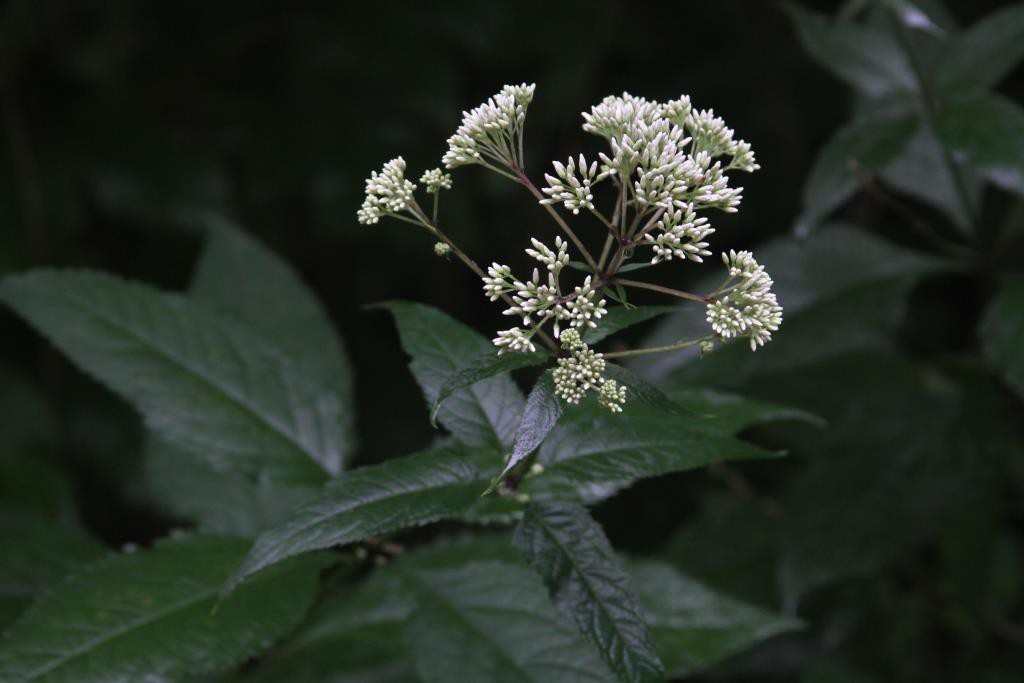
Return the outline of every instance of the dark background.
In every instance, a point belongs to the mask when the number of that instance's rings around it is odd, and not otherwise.
[[[254,234],[295,265],[324,302],[345,339],[357,372],[359,463],[411,452],[432,439],[426,410],[388,316],[363,306],[392,298],[411,299],[435,305],[487,334],[499,327],[501,312],[481,295],[479,282],[456,262],[434,257],[428,235],[396,221],[361,227],[355,220],[367,174],[395,155],[406,157],[412,178],[438,164],[462,112],[509,83],[537,82],[527,126],[528,173],[538,182],[550,162],[581,150],[596,156],[598,140],[580,131],[580,113],[609,93],[629,92],[660,100],[690,94],[696,107],[713,107],[755,150],[762,171],[739,180],[747,188],[740,213],[718,218],[715,248],[748,247],[791,231],[800,209],[800,191],[816,152],[854,107],[851,92],[805,55],[780,5],[773,2],[318,3],[69,1],[8,2],[0,12],[0,73],[4,152],[0,168],[0,273],[46,264],[104,269],[171,289],[184,289],[202,244],[205,216],[223,214]],[[42,385],[63,457],[75,475],[82,515],[90,528],[111,543],[144,540],[163,532],[165,521],[137,503],[131,486],[142,431],[125,406],[77,372],[9,313],[3,312],[0,371],[9,388],[25,383]],[[451,236],[481,263],[502,257],[516,266],[529,236],[551,238],[554,227],[522,189],[471,166],[455,171],[455,190],[443,196],[442,220]],[[946,5],[963,26],[1004,4],[993,0],[950,0]],[[678,510],[662,510],[651,519],[655,537],[688,509],[682,501]],[[999,89],[1017,102],[1024,96],[1024,76],[1019,68]],[[646,542],[610,525],[612,536],[643,549]],[[977,322],[968,291],[963,325]],[[832,13],[836,2],[803,5]],[[884,210],[868,228],[884,230]],[[953,333],[950,345],[970,343]]]

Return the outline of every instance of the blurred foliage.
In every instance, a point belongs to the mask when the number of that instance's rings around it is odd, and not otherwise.
[[[415,169],[435,165],[461,113],[507,82],[537,81],[528,127],[528,168],[534,173],[584,139],[573,116],[612,91],[666,99],[684,93],[720,112],[753,147],[764,170],[745,179],[744,212],[717,220],[716,248],[756,245],[787,314],[775,341],[755,354],[738,344],[699,358],[682,352],[633,363],[630,370],[667,392],[702,429],[640,409],[630,419],[675,445],[647,461],[648,442],[576,455],[575,443],[600,444],[615,429],[584,410],[567,412],[539,453],[555,476],[523,483],[533,495],[586,502],[608,537],[584,550],[608,561],[609,545],[634,557],[608,579],[613,595],[631,580],[667,673],[692,680],[827,683],[889,681],[1010,682],[1024,671],[1024,167],[1024,5],[993,0],[849,0],[843,3],[410,3],[395,5],[11,0],[0,9],[0,102],[5,151],[0,170],[0,275],[45,266],[100,269],[152,285],[132,291],[65,272],[54,288],[19,296],[8,279],[3,297],[64,349],[87,337],[94,346],[68,355],[142,410],[147,422],[6,311],[0,378],[0,629],[23,619],[0,648],[0,672],[21,677],[35,663],[1,655],[12,641],[44,648],[71,613],[85,620],[107,592],[145,572],[154,579],[145,595],[130,593],[104,626],[118,629],[144,599],[195,600],[153,631],[165,639],[202,624],[184,656],[126,646],[92,654],[94,670],[180,679],[258,658],[207,680],[381,681],[502,679],[512,660],[528,680],[545,680],[569,660],[583,680],[603,680],[604,664],[539,583],[503,534],[456,536],[456,521],[503,523],[514,510],[506,500],[465,509],[492,474],[480,468],[420,474],[399,456],[453,446],[430,427],[430,404],[460,357],[480,352],[480,341],[455,320],[488,331],[498,318],[471,275],[434,256],[426,237],[398,226],[361,227],[354,221],[368,170],[401,153]],[[260,395],[278,367],[262,341],[294,358],[297,371],[327,383],[341,405],[335,444],[296,431],[293,446],[325,466],[296,473],[266,445],[278,437],[246,421],[242,442],[218,443],[212,421],[238,425],[234,405],[211,402],[192,378],[154,398],[152,348],[95,340],[96,311],[117,297],[121,323],[136,331],[173,329],[183,353],[210,350],[205,321],[216,319],[218,357],[247,360],[217,382]],[[206,535],[156,540],[183,526],[249,538],[277,525],[343,463],[370,473],[329,484],[380,505],[355,521],[385,539],[327,559],[312,554],[239,588],[263,599],[227,598],[213,623],[204,622],[221,584],[245,556],[245,542]],[[514,186],[464,170],[446,212],[450,235],[479,260],[517,251],[539,212]],[[509,447],[517,425],[488,395],[521,409],[527,393],[505,374],[451,397],[438,414],[447,431],[478,448]],[[404,298],[444,309],[455,321],[423,307],[431,329],[451,326],[454,353],[412,338],[419,321],[397,315],[402,340],[388,315],[366,304]],[[416,501],[443,487],[448,499],[396,523],[400,503],[375,498],[373,473],[417,477],[403,494]],[[653,343],[677,340],[702,323],[702,310],[683,309],[623,333]],[[675,281],[703,292],[699,268],[681,267]],[[257,626],[227,643],[207,642],[242,621]],[[523,632],[559,643],[560,656],[534,650]],[[127,542],[153,549],[98,559]],[[501,621],[493,613],[518,598],[520,614]],[[304,549],[325,547],[324,537],[290,537]],[[82,565],[71,581],[89,590],[49,589]],[[310,571],[329,565],[314,601]],[[403,526],[441,519],[443,525],[393,534]],[[266,409],[283,416],[293,407],[282,400]],[[160,409],[177,400],[173,421]],[[58,609],[73,593],[75,612]]]

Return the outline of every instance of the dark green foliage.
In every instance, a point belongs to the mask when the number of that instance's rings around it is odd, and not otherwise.
[[[565,3],[546,6],[422,4],[315,7],[16,2],[0,11],[0,101],[5,163],[0,165],[0,302],[6,311],[0,391],[0,681],[176,681],[214,683],[716,681],[774,683],[1007,683],[1020,680],[1024,615],[1024,109],[1024,2],[851,0],[829,15],[820,3]],[[477,279],[405,226],[355,226],[365,170],[404,152],[416,174],[434,165],[460,114],[505,82],[538,81],[527,131],[526,171],[536,179],[567,149],[574,114],[614,91],[665,99],[688,91],[750,140],[764,169],[743,182],[745,212],[710,217],[716,231],[709,263],[629,264],[641,280],[656,271],[689,292],[713,291],[719,250],[751,248],[773,278],[785,320],[769,344],[753,353],[745,343],[610,360],[607,375],[628,388],[624,413],[611,415],[591,398],[571,407],[554,396],[552,352],[495,355],[495,324]],[[459,168],[443,228],[480,264],[507,257],[517,273],[526,237],[548,238],[539,209],[512,184]],[[605,354],[706,335],[705,307],[652,305],[646,291],[631,289],[583,338]],[[584,241],[604,239],[604,226],[567,216]]]

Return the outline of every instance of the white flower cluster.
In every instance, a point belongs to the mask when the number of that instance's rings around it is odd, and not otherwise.
[[[592,162],[588,168],[584,155],[579,155],[578,178],[576,162],[570,157],[566,165],[556,161],[552,162],[557,176],[545,175],[548,186],[543,189],[543,193],[548,195],[548,198],[541,200],[540,204],[552,204],[561,202],[565,208],[575,214],[579,214],[580,208],[594,210],[593,197],[591,186],[597,175],[597,162]]]
[[[446,174],[439,168],[435,168],[425,172],[421,177],[420,181],[426,188],[427,193],[431,194],[435,194],[442,189],[450,190],[452,186],[452,178],[450,174]]]
[[[518,158],[526,112],[534,94],[535,84],[507,85],[498,93],[479,106],[463,114],[462,122],[454,135],[447,140],[449,148],[442,159],[446,168],[451,169],[463,165],[485,163],[489,160],[505,166],[513,165]]]
[[[638,207],[653,206],[667,208],[674,205],[693,204],[697,209],[718,208],[728,212],[735,211],[742,198],[742,188],[729,188],[725,170],[753,171],[758,168],[749,144],[735,139],[733,130],[711,111],[695,111],[687,96],[662,104],[625,93],[621,96],[608,96],[584,115],[584,130],[608,139],[612,154],[600,154],[602,165],[598,180],[613,174],[632,181],[633,196]],[[725,167],[717,157],[730,157]]]
[[[569,329],[562,333],[560,341],[563,349],[569,352],[568,357],[559,358],[553,373],[556,395],[571,404],[577,404],[589,390],[597,391],[599,404],[614,413],[621,412],[626,399],[626,387],[618,385],[616,381],[604,377],[606,362],[602,354],[594,352],[583,341],[576,329]]]
[[[708,225],[707,217],[697,217],[694,206],[691,202],[680,207],[674,206],[664,212],[654,226],[658,232],[657,236],[650,231],[644,235],[646,242],[653,248],[654,254],[651,263],[656,264],[664,260],[670,260],[675,257],[701,263],[704,256],[710,256],[711,252],[707,250],[708,244],[706,238],[716,231]]]
[[[366,196],[362,205],[357,214],[358,221],[363,224],[376,224],[383,215],[400,213],[413,201],[413,195],[416,185],[405,178],[406,163],[402,157],[398,157],[384,164],[380,173],[374,171],[366,181]]]
[[[524,251],[545,267],[548,275],[543,281],[539,268],[534,269],[530,281],[515,279],[509,266],[494,263],[488,268],[487,275],[483,278],[485,295],[493,302],[504,295],[511,295],[512,303],[503,314],[521,316],[524,326],[533,326],[528,331],[517,327],[499,332],[493,341],[501,353],[508,351],[535,351],[531,338],[549,320],[554,322],[553,332],[557,339],[561,334],[561,322],[568,322],[571,328],[596,327],[596,321],[606,314],[606,299],[598,299],[599,292],[593,285],[592,276],[587,276],[582,285],[575,287],[571,294],[563,294],[559,279],[562,270],[569,261],[566,241],[556,236],[554,251],[536,239],[531,240],[533,247]]]
[[[706,310],[707,320],[717,334],[725,339],[745,336],[749,337],[752,351],[770,340],[772,332],[776,331],[781,323],[783,310],[771,289],[774,281],[755,260],[749,251],[722,253],[722,258],[728,269],[728,278]]]

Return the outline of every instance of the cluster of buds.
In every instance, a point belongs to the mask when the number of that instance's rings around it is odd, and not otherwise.
[[[515,278],[509,266],[493,263],[483,279],[483,290],[492,302],[506,295],[511,295],[511,305],[504,311],[504,315],[519,316],[527,330],[517,327],[499,332],[494,341],[500,353],[507,351],[534,351],[533,337],[546,322],[553,321],[553,332],[556,339],[562,335],[562,323],[566,321],[571,328],[593,328],[606,312],[606,299],[599,298],[599,290],[593,287],[593,278],[589,276],[570,293],[564,295],[560,282],[561,271],[569,263],[568,244],[560,237],[556,237],[554,250],[536,239],[531,239],[533,247],[524,251],[546,268],[546,277],[542,278],[540,268],[534,268],[531,279],[524,281]]]
[[[600,404],[613,412],[622,411],[627,388],[604,376],[607,359],[584,344],[582,332],[595,327],[607,311],[603,293],[609,286],[611,299],[624,301],[620,287],[639,287],[706,303],[706,318],[714,335],[665,347],[614,352],[611,357],[699,345],[702,351],[711,350],[717,341],[744,337],[754,351],[769,341],[782,322],[782,309],[771,290],[772,280],[748,251],[722,253],[729,275],[721,287],[705,296],[622,278],[623,266],[640,246],[651,248],[651,265],[667,261],[700,263],[712,254],[708,240],[715,232],[703,212],[713,209],[729,213],[737,211],[744,189],[730,185],[729,172],[751,172],[759,169],[749,144],[739,139],[713,110],[696,110],[687,95],[664,103],[630,95],[609,96],[582,114],[584,131],[604,138],[609,148],[588,163],[583,154],[555,163],[543,189],[534,187],[523,167],[523,130],[535,85],[509,85],[464,115],[441,160],[446,169],[479,164],[528,188],[585,258],[589,273],[578,285],[562,289],[561,274],[571,262],[566,240],[557,236],[553,249],[534,237],[525,253],[538,263],[529,278],[518,279],[507,265],[494,262],[485,273],[441,231],[437,220],[440,191],[452,188],[452,177],[439,167],[424,172],[418,181],[433,198],[432,219],[415,201],[416,184],[405,178],[406,163],[398,156],[366,180],[366,197],[357,215],[360,223],[373,224],[386,215],[423,226],[438,239],[433,249],[439,257],[455,256],[482,277],[484,294],[492,301],[502,300],[507,305],[504,314],[518,318],[522,324],[496,333],[493,342],[499,353],[536,351],[538,341],[561,355],[553,372],[558,397],[575,404],[593,390]],[[558,212],[559,207],[575,215],[592,214],[608,231],[600,258],[595,258]],[[614,208],[602,213],[594,188],[605,181],[614,186]],[[541,330],[549,322],[555,342]]]
[[[731,252],[721,254],[728,271],[728,278],[715,294],[714,301],[707,306],[707,321],[718,335],[724,339],[739,337],[748,337],[752,351],[770,341],[772,332],[777,330],[782,321],[782,309],[771,289],[773,280],[755,260],[749,251]]]
[[[562,349],[569,354],[558,359],[553,375],[556,395],[570,404],[576,404],[590,391],[596,391],[599,404],[614,413],[621,412],[626,399],[626,387],[619,385],[615,380],[604,377],[606,362],[602,354],[595,352],[584,343],[579,333],[573,328],[562,333],[560,340]]]
[[[449,148],[442,159],[446,168],[451,169],[462,165],[477,164],[507,166],[516,163],[521,153],[522,135],[527,109],[532,100],[535,88],[534,84],[522,84],[517,86],[507,85],[498,93],[479,106],[463,114],[463,119],[455,134],[447,140]]]

